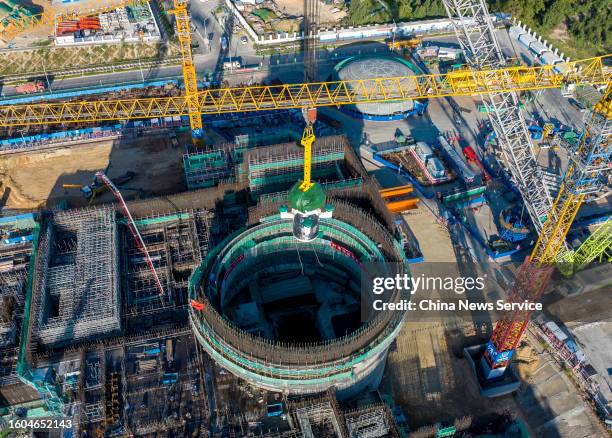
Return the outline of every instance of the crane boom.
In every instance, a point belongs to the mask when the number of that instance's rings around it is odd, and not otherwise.
[[[315,141],[315,137],[313,128],[312,123],[307,123],[302,135],[301,143],[304,148],[304,175],[302,183],[300,185],[300,190],[303,192],[307,192],[314,184],[311,179],[312,171],[312,147]]]
[[[554,269],[554,261],[558,256],[577,212],[587,194],[595,193],[601,189],[604,175],[610,171],[612,148],[610,141],[612,137],[612,85],[609,85],[603,97],[590,114],[577,151],[573,154],[561,188],[555,200],[551,214],[545,224],[530,257],[526,259],[518,273],[514,286],[507,301],[511,303],[519,303],[527,300],[534,302],[539,299]],[[502,372],[508,364],[528,323],[531,310],[524,309],[504,313],[495,327],[484,357],[493,376],[500,374],[494,370]]]
[[[150,257],[148,250],[142,237],[125,202],[123,197],[118,189],[111,180],[107,177],[103,171],[96,172],[96,178],[104,183],[112,194],[117,198],[126,218],[128,227],[137,244],[137,246],[140,251],[145,257],[148,266],[151,272],[157,287],[159,290],[160,298],[164,293],[160,280]]]
[[[608,261],[612,261],[612,218],[609,218],[601,225],[581,244],[579,248],[574,251],[570,251],[564,254],[562,258],[557,260],[557,267],[563,275],[570,276],[574,273],[583,269],[592,262],[597,259],[602,259],[607,258]]]
[[[219,114],[235,112],[310,108],[414,99],[439,98],[453,96],[468,96],[478,94],[501,94],[511,91],[519,91],[560,88],[567,84],[586,85],[600,85],[612,82],[612,71],[606,64],[612,60],[612,54],[568,63],[564,75],[558,72],[559,66],[514,67],[468,72],[415,75],[392,78],[377,78],[339,81],[225,88],[203,90],[194,95],[186,96],[108,100],[89,100],[66,102],[38,102],[26,104],[0,106],[0,127],[95,122],[117,120],[128,120],[175,116],[190,116],[190,122],[201,123],[200,117],[193,117],[194,111],[198,114]]]
[[[560,251],[570,227],[586,195],[597,193],[602,189],[603,185],[601,175],[610,170],[610,155],[612,151],[609,143],[612,132],[612,84],[610,84],[601,100],[589,114],[585,124],[585,128],[578,148],[571,157],[562,185],[553,205],[553,212],[557,220],[548,220],[544,226],[531,256],[531,260],[540,264],[552,265]]]
[[[499,93],[488,93],[483,95],[483,101],[490,110],[488,114],[499,144],[504,160],[516,182],[517,187],[522,196],[527,211],[537,231],[540,231],[551,209],[552,201],[543,181],[542,172],[538,165],[524,118],[519,106],[519,99],[514,89]],[[497,40],[494,27],[486,5],[486,0],[443,0],[444,4],[467,62],[472,70],[498,69],[505,66],[505,58]]]

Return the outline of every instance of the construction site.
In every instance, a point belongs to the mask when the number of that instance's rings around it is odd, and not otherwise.
[[[608,436],[612,427],[610,305],[612,247],[611,186],[612,54],[572,61],[508,14],[489,12],[486,0],[440,0],[449,17],[419,22],[322,29],[321,15],[349,11],[350,5],[312,0],[285,8],[274,2],[122,1],[40,5],[0,1],[0,35],[10,68],[0,83],[0,436],[40,433],[50,437],[174,436],[299,438],[542,437]],[[289,18],[301,31],[261,37],[251,35],[253,21],[271,26]],[[108,60],[68,70],[65,60],[83,51]],[[481,290],[447,290],[442,280],[484,280]],[[38,53],[33,69],[17,73],[24,54]],[[279,17],[243,17],[251,11],[278,11]],[[462,300],[474,305],[464,312],[449,307]],[[441,279],[438,287],[414,286],[427,279]]]
[[[264,222],[235,237],[206,265],[202,265],[193,273],[190,298],[204,304],[201,311],[191,310],[191,323],[197,338],[207,352],[227,369],[260,387],[296,394],[310,394],[324,391],[334,386],[340,394],[349,393],[356,394],[380,381],[388,347],[401,328],[403,313],[385,314],[359,324],[361,285],[351,278],[359,278],[360,263],[393,262],[388,266],[402,266],[405,256],[387,229],[381,227],[376,219],[343,202],[340,194],[330,206],[334,218],[320,224],[321,234],[317,241],[295,245],[290,222],[258,217],[252,219]],[[273,212],[279,207],[267,202],[258,208]],[[201,283],[206,278],[223,279],[222,285],[216,281]],[[250,246],[249,253],[244,253],[244,244]],[[375,271],[367,273],[373,276],[383,274]],[[228,326],[223,319],[229,319],[233,324]]]

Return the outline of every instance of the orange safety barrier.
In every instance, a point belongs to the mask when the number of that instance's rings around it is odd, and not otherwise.
[[[412,209],[416,208],[419,200],[418,198],[409,199],[393,202],[387,203],[387,207],[391,213],[400,213],[406,210]]]
[[[380,195],[385,199],[387,198],[405,195],[411,193],[413,189],[412,185],[404,185],[406,186],[401,186],[379,190]]]

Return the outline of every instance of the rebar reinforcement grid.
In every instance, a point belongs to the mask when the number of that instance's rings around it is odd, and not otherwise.
[[[126,290],[126,313],[129,317],[148,314],[184,306],[188,284],[188,278],[192,270],[197,266],[208,251],[212,214],[209,210],[197,209],[199,210],[180,211],[165,215],[154,215],[135,219],[141,234],[149,250],[152,261],[167,292],[161,301],[155,284],[141,254],[130,236],[124,236],[124,286]]]

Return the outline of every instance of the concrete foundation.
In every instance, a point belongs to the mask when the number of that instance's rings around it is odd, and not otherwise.
[[[472,369],[482,395],[489,398],[497,397],[509,394],[517,390],[520,385],[520,381],[511,364],[507,366],[502,374],[490,379],[485,379],[485,371],[482,366],[481,361],[486,348],[486,344],[482,344],[464,348],[463,352],[465,357],[468,361]]]

